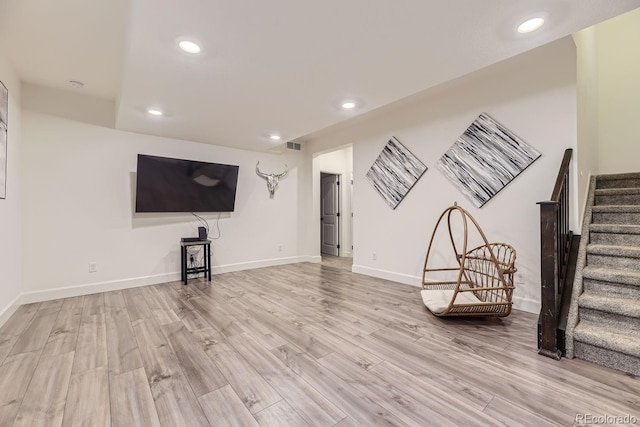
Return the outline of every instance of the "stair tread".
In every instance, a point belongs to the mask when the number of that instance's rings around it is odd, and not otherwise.
[[[636,357],[640,357],[640,340],[638,336],[633,334],[620,332],[619,329],[597,324],[593,322],[583,320],[577,325],[574,333],[574,337],[576,341],[615,351]]]
[[[640,318],[640,300],[636,300],[626,297],[621,296],[597,295],[587,293],[583,293],[578,299],[578,305],[581,307],[599,311],[631,317]]]
[[[589,266],[585,266],[582,272],[583,278],[613,283],[621,283],[631,285],[640,286],[640,272],[636,272],[629,270],[622,270]]]
[[[640,258],[640,247],[632,246],[611,245],[597,244],[587,244],[587,254],[600,255],[609,255],[621,257],[630,257],[634,258],[636,257]]]
[[[629,173],[609,174],[605,174],[597,175],[596,179],[599,181],[612,180],[635,179],[640,179],[640,173],[638,172],[631,172]]]
[[[640,205],[596,205],[592,207],[592,212],[601,213],[640,213]]]
[[[620,187],[616,188],[611,188],[595,189],[595,195],[612,195],[629,194],[633,195],[640,194],[640,187]]]
[[[588,229],[590,235],[597,243],[591,243],[581,247],[583,253],[579,254],[580,272],[584,292],[572,303],[577,305],[577,324],[573,332],[573,343],[579,343],[583,346],[577,356],[601,363],[606,359],[605,366],[626,371],[626,364],[634,364],[640,357],[640,331],[637,326],[640,315],[640,301],[637,297],[640,286],[640,270],[635,268],[640,260],[640,245],[635,245],[640,235],[640,172],[617,174],[599,175],[590,181],[590,209],[592,214],[584,219],[590,222]]]
[[[614,224],[595,224],[591,223],[589,227],[590,232],[606,233],[617,234],[640,234],[640,225]]]

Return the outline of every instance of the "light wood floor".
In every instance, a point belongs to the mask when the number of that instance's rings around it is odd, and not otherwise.
[[[335,268],[340,269],[351,271],[352,269],[353,259],[349,257],[339,257],[330,255],[322,254],[322,265]]]
[[[172,283],[22,306],[0,330],[0,426],[226,426],[267,426],[480,425],[571,426],[577,414],[634,415],[640,419],[640,380],[579,360],[554,361],[537,355],[535,348],[536,316],[516,311],[505,320],[444,320],[433,317],[423,308],[417,288],[366,277],[333,267],[306,263],[217,275],[211,283],[194,281],[187,286]]]

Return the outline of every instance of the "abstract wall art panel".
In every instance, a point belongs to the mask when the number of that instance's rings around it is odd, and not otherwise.
[[[8,90],[0,81],[0,199],[6,199],[6,185],[7,163],[7,145],[8,113]]]
[[[482,113],[456,141],[437,163],[437,167],[471,200],[476,207],[481,207],[531,164],[540,157],[540,153],[486,114]]]
[[[393,136],[382,151],[367,173],[366,178],[377,192],[392,209],[395,209],[418,180],[428,168]]]

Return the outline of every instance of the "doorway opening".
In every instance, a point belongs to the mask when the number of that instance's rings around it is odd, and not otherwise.
[[[341,264],[347,262],[351,265],[353,254],[353,218],[352,207],[353,185],[353,149],[350,144],[330,151],[315,155],[313,161],[314,200],[315,214],[319,225],[315,226],[318,233],[317,244],[323,263],[333,258],[333,262]]]
[[[321,254],[339,257],[341,246],[341,229],[340,225],[341,205],[341,188],[340,175],[336,174],[321,172],[321,180],[320,192],[321,198],[320,202],[321,246]]]

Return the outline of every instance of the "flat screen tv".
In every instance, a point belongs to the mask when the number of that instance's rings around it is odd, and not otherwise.
[[[203,162],[138,154],[137,163],[136,198],[136,212],[230,212],[234,211],[239,166]]]

